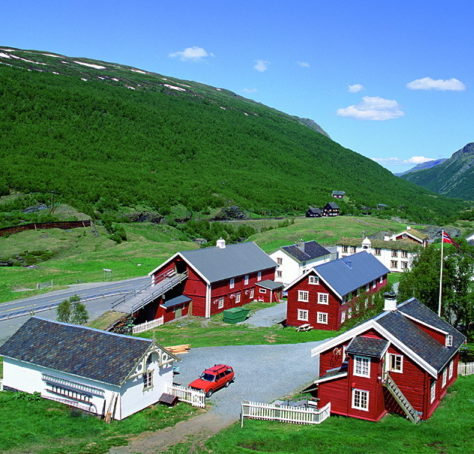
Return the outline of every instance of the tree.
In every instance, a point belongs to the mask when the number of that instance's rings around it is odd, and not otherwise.
[[[70,321],[71,315],[71,305],[70,301],[67,299],[63,301],[62,301],[57,308],[57,319],[58,321],[67,323]]]

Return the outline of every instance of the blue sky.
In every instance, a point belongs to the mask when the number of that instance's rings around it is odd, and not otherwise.
[[[474,140],[474,127],[472,119],[474,72],[472,20],[474,16],[474,2],[470,0],[370,0],[334,1],[204,0],[197,1],[123,0],[14,0],[3,6],[0,45],[57,52],[70,56],[94,58],[126,64],[167,75],[223,87],[288,113],[314,119],[340,144],[370,158],[377,158],[381,164],[394,171],[402,171],[427,158],[447,157],[467,143]]]

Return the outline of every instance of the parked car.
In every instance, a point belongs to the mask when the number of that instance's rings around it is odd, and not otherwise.
[[[207,369],[203,371],[200,377],[189,384],[189,387],[203,391],[208,398],[217,390],[223,387],[228,387],[234,380],[235,375],[232,367],[227,365],[219,364]]]

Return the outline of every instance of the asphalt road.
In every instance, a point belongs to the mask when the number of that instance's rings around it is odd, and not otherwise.
[[[86,306],[89,314],[90,319],[94,319],[111,308],[112,303],[118,299],[121,295],[132,291],[143,286],[149,281],[149,277],[141,277],[122,281],[73,285],[66,289],[47,293],[42,295],[16,300],[10,302],[0,303],[0,345],[4,343],[24,322],[34,314],[40,317],[53,320],[56,320],[56,311],[55,307],[62,301],[73,295],[79,295]],[[51,305],[54,307],[48,310],[43,309]],[[24,314],[17,318],[15,314]]]

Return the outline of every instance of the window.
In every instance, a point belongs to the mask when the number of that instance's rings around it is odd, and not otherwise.
[[[453,375],[453,361],[452,359],[449,365],[449,379],[451,379]]]
[[[308,302],[309,300],[309,292],[307,291],[302,290],[298,290],[298,301],[303,302]]]
[[[254,298],[254,289],[251,289],[249,294],[249,298],[252,299]]]
[[[445,346],[450,347],[452,347],[453,337],[452,335],[447,335],[446,337]]]
[[[403,270],[407,270],[408,268],[408,262],[404,261],[401,261],[401,269]]]
[[[297,317],[299,321],[308,321],[308,310],[304,310],[298,309],[298,313]]]
[[[217,300],[218,304],[218,309],[222,309],[224,306],[224,298],[220,298]]]
[[[445,368],[442,374],[442,387],[444,388],[446,386],[447,378],[447,369]]]
[[[49,384],[48,392],[59,395],[67,397],[72,399],[81,401],[86,402],[90,402],[91,398],[91,395],[81,393],[77,391],[71,390],[73,389],[64,388],[55,384]]]
[[[257,281],[261,281],[262,274],[260,270],[257,274]]]
[[[401,251],[401,257],[404,258],[408,258],[408,252],[406,251]]]
[[[342,247],[342,252],[344,253],[348,253],[348,245],[347,247],[346,245]]]
[[[391,264],[391,268],[397,269],[396,268],[398,267],[398,263],[397,261],[393,261],[392,259]]]
[[[319,283],[319,277],[317,276],[312,275],[310,276],[309,277],[309,284],[314,285],[320,284]]]
[[[350,319],[352,315],[352,309],[350,306],[347,311],[347,318]]]
[[[146,390],[147,390],[153,387],[153,371],[148,371],[143,374],[143,389]]]
[[[346,313],[347,312],[343,311],[341,313],[341,324],[345,322],[346,317]]]
[[[325,305],[329,304],[329,297],[328,293],[318,293],[318,303],[321,304],[325,304]]]
[[[241,293],[236,293],[235,296],[235,302],[236,304],[240,303],[241,299]]]
[[[231,278],[229,282],[229,286],[231,289],[234,288],[235,284],[235,279],[233,278]]]
[[[403,371],[403,357],[402,355],[394,354],[389,354],[389,370],[395,372],[402,373]]]
[[[354,356],[354,367],[353,374],[356,376],[366,377],[370,377],[370,359],[367,357],[358,356]]]
[[[376,256],[380,256],[381,254],[381,248],[375,248],[375,254]]]
[[[436,394],[436,381],[433,381],[430,388],[430,403],[431,403],[435,400]]]
[[[245,275],[244,278],[244,285],[248,285],[249,281],[249,275]]]
[[[354,247],[351,247],[351,251],[352,253],[356,253],[356,247],[352,246]]]
[[[282,258],[277,258],[277,263],[278,265],[282,265]]]
[[[366,284],[366,291],[369,291],[370,289],[370,284],[368,284],[370,283]]]
[[[366,298],[364,303],[365,309],[367,309],[369,304],[369,298]]]
[[[278,278],[281,278],[282,276],[282,271],[277,271],[276,274]]]
[[[259,288],[259,293],[265,294],[266,293],[266,289],[262,288]]]
[[[328,313],[322,312],[317,312],[317,323],[324,324],[328,324]]]
[[[357,389],[353,389],[352,392],[352,408],[361,410],[368,411],[369,407],[369,392],[367,391]]]
[[[375,288],[377,284],[376,280],[375,279],[372,283],[372,288]]]
[[[379,283],[382,283],[384,279],[385,276],[381,276],[379,279]]]
[[[398,250],[392,250],[392,252],[391,256],[395,258],[398,257]]]

